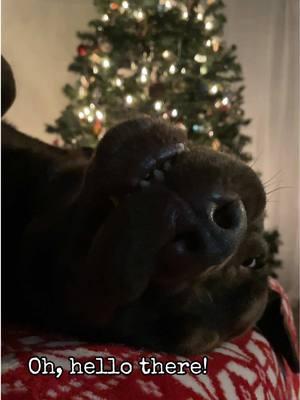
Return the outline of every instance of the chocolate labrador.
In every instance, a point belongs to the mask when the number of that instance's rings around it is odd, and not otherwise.
[[[5,320],[35,323],[55,329],[57,328],[98,340],[113,341],[186,355],[208,352],[223,342],[241,334],[259,323],[277,351],[282,353],[295,371],[298,367],[297,358],[281,318],[276,328],[278,332],[273,339],[275,327],[270,327],[270,315],[273,305],[268,287],[268,271],[264,261],[267,249],[263,237],[263,223],[266,198],[263,186],[254,171],[236,158],[190,142],[183,131],[161,121],[145,117],[127,121],[108,131],[94,152],[56,148],[24,135],[7,123],[2,123],[3,219],[3,277],[4,287],[3,316]],[[14,91],[13,77],[8,65],[3,60],[7,93]],[[12,102],[14,95],[4,95],[4,113]]]

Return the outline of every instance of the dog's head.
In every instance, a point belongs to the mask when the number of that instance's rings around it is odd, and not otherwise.
[[[183,353],[197,353],[209,350],[228,338],[238,335],[254,325],[264,310],[267,294],[267,272],[263,262],[266,247],[262,236],[265,193],[262,185],[256,174],[247,166],[234,157],[189,143],[183,131],[149,118],[127,121],[110,130],[99,145],[88,169],[79,197],[78,233],[81,238],[88,233],[85,250],[74,262],[66,292],[71,314],[92,330],[106,330],[110,336],[123,341]]]

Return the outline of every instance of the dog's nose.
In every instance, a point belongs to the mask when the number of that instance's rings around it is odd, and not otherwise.
[[[190,214],[185,214],[185,209],[178,217],[178,233],[173,241],[164,248],[163,255],[163,266],[162,276],[167,277],[168,274],[173,273],[175,278],[178,272],[180,276],[199,272],[211,266],[218,265],[224,262],[234,253],[244,237],[247,227],[247,215],[242,201],[236,196],[223,196],[219,195],[207,199],[200,199],[197,205],[196,217],[192,224]]]
[[[218,264],[222,263],[228,257],[233,254],[243,238],[247,227],[247,215],[243,203],[239,198],[235,198],[223,196],[218,196],[217,198],[208,200],[204,202],[202,210],[200,214],[200,221],[198,229],[198,246],[197,251],[199,258],[203,258],[203,262],[206,266]]]

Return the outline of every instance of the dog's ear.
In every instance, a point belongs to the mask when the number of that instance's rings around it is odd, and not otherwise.
[[[12,70],[9,64],[3,56],[1,56],[1,116],[3,116],[9,108],[10,108],[14,101],[16,96],[16,90],[15,81]]]
[[[298,373],[300,372],[297,344],[296,344],[287,322],[286,316],[283,308],[281,295],[276,291],[269,287],[269,299],[264,313],[260,320],[258,321],[257,326],[270,343],[274,351],[279,355],[284,358],[293,372]]]

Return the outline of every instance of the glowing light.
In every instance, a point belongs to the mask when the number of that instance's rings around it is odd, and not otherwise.
[[[203,13],[199,12],[198,14],[197,12],[197,20],[202,21],[203,21]]]
[[[186,68],[183,67],[181,70],[181,74],[186,74]]]
[[[127,104],[127,105],[131,105],[133,102],[133,96],[131,95],[127,95],[125,98],[125,100]]]
[[[205,28],[206,30],[211,31],[214,27],[214,25],[212,21],[209,21],[205,22]]]
[[[78,115],[80,119],[84,119],[85,117],[85,115],[81,110],[78,114]]]
[[[139,10],[135,10],[133,14],[135,18],[139,21],[142,21],[144,18],[144,13],[140,8]]]
[[[211,41],[209,38],[206,42],[206,47],[211,47],[212,42]]]
[[[90,122],[91,123],[94,119],[92,115],[89,115],[87,118],[88,122]]]
[[[200,67],[200,71],[201,75],[206,75],[208,71],[208,68],[204,65]]]
[[[169,73],[171,74],[175,74],[176,72],[176,66],[173,64],[172,64],[169,69]]]
[[[86,96],[86,89],[84,87],[80,86],[79,91],[79,97],[82,98]]]
[[[128,9],[129,7],[129,3],[127,1],[123,1],[122,3],[122,7],[125,9]]]
[[[186,10],[182,12],[182,19],[187,20],[189,16],[188,11],[186,11]]]
[[[140,79],[142,83],[146,83],[148,78],[147,77],[146,75],[141,75]]]
[[[225,106],[229,104],[229,99],[230,98],[226,97],[222,99],[222,104]]]
[[[90,108],[88,107],[84,107],[84,111],[83,109],[85,115],[88,116],[90,113]]]
[[[174,118],[176,118],[178,115],[178,110],[177,109],[173,109],[171,112],[171,116]]]
[[[96,106],[95,108],[95,104],[91,103],[89,107],[91,108],[89,109],[95,110]]]
[[[102,66],[106,69],[108,69],[110,66],[110,62],[108,58],[104,58],[102,61]]]
[[[194,57],[194,60],[199,63],[205,63],[207,60],[207,56],[205,55],[196,54]]]
[[[163,113],[162,117],[164,118],[162,119],[168,119],[168,114],[167,113]]]
[[[104,116],[104,115],[99,109],[98,111],[97,109],[96,114],[97,119],[102,120],[103,120]]]
[[[170,9],[172,8],[172,4],[171,1],[167,0],[165,3],[165,8],[169,10]]]
[[[102,21],[105,22],[109,21],[109,16],[106,14],[105,13],[102,17]]]
[[[169,50],[165,50],[165,52],[164,50],[162,54],[163,58],[168,59],[169,58],[171,53],[170,52]]]
[[[161,101],[156,101],[154,104],[154,109],[157,111],[161,111],[163,104],[163,102]]]
[[[208,133],[209,138],[210,137],[213,137],[214,135],[213,129],[212,131],[211,129]]]
[[[218,87],[215,83],[213,86],[211,86],[210,90],[209,90],[211,94],[215,95],[216,94],[218,93]]]
[[[121,87],[122,85],[122,80],[120,78],[116,78],[115,80],[115,84],[117,87]]]
[[[96,74],[99,72],[99,68],[97,66],[93,66],[93,73]]]
[[[221,102],[219,99],[215,104],[215,108],[220,108],[222,103]]]
[[[148,71],[146,67],[143,67],[141,70],[141,74],[144,75],[148,75]]]

